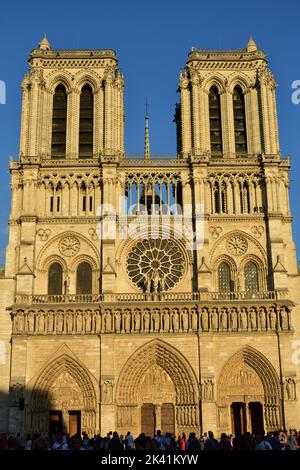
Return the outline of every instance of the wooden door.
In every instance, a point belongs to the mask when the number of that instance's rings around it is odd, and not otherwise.
[[[252,433],[256,435],[260,434],[264,434],[264,428],[263,409],[262,404],[259,402],[251,402],[250,404],[249,402],[249,406],[251,421],[251,429]]]
[[[80,434],[80,411],[69,411],[69,435],[72,436],[75,434]]]
[[[153,437],[155,433],[155,409],[153,404],[151,403],[146,403],[142,405],[141,410],[141,432],[146,434],[144,435],[149,436]]]
[[[62,431],[62,411],[59,410],[53,411],[51,409],[50,414],[49,425],[49,429],[50,433],[54,433],[57,431]]]
[[[245,433],[247,428],[246,417],[246,412],[245,403],[241,402],[233,402],[231,406],[232,426],[232,432],[237,435],[243,434]]]
[[[161,407],[161,430],[163,434],[168,432],[174,435],[175,431],[174,407],[172,403],[163,403]]]

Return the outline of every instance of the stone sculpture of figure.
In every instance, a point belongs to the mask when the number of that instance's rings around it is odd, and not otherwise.
[[[82,320],[82,316],[81,312],[78,312],[76,315],[76,331],[79,333],[83,332],[82,331],[83,322]]]
[[[295,383],[293,379],[291,378],[290,378],[286,380],[286,392],[288,400],[295,400]]]
[[[274,307],[271,307],[270,309],[269,316],[270,326],[272,330],[276,330],[277,322],[277,317],[276,312]]]
[[[16,317],[16,331],[18,332],[22,332],[24,328],[24,316],[22,312],[20,313],[18,313]]]
[[[145,310],[143,314],[144,331],[145,332],[149,332],[150,324],[150,314],[148,310]]]
[[[159,289],[159,275],[157,270],[155,268],[152,273],[151,279],[152,279],[153,292],[156,293],[158,293]]]
[[[189,317],[188,310],[185,308],[184,308],[181,316],[182,320],[182,328],[184,332],[186,332],[188,331]]]
[[[173,325],[173,330],[174,332],[178,332],[179,330],[179,323],[178,312],[175,310],[172,315]]]
[[[170,329],[170,314],[168,309],[165,309],[163,313],[163,330],[168,333]]]
[[[159,277],[159,290],[160,292],[164,292],[165,290],[165,283],[163,274],[160,274]]]
[[[247,311],[245,307],[242,307],[240,313],[240,329],[243,330],[247,330],[248,323],[247,320]]]
[[[111,382],[109,381],[107,381],[103,383],[102,388],[102,403],[107,404],[111,404],[113,400],[113,387]]]
[[[41,333],[43,333],[45,329],[45,320],[44,315],[41,311],[41,313],[39,313],[38,320],[38,331]]]
[[[153,329],[156,333],[157,332],[159,331],[160,323],[160,318],[159,311],[156,309],[155,308],[152,315],[153,323]]]
[[[131,314],[129,310],[125,310],[123,317],[124,324],[124,328],[126,333],[130,333],[131,325]]]
[[[281,327],[283,330],[287,330],[288,328],[288,316],[287,312],[286,307],[282,307],[280,311]]]
[[[70,333],[72,333],[73,327],[73,316],[71,312],[70,311],[67,315],[66,324],[67,328],[67,332]]]
[[[252,330],[256,330],[257,326],[256,317],[256,312],[255,308],[250,308],[250,325]]]
[[[33,312],[29,312],[28,319],[28,331],[30,332],[34,332],[34,325],[35,321],[34,314]]]
[[[53,312],[49,312],[48,314],[47,331],[47,332],[52,333],[54,330],[54,317]]]
[[[91,315],[89,311],[87,313],[86,311],[85,320],[85,331],[86,333],[90,333],[91,331]]]
[[[56,328],[56,332],[58,333],[62,333],[63,329],[63,317],[62,313],[60,313],[57,315]]]
[[[110,310],[106,310],[104,316],[104,324],[105,332],[111,332],[111,312]]]
[[[115,326],[115,331],[116,333],[120,333],[121,329],[121,315],[120,310],[117,309],[115,312],[114,316]]]
[[[224,309],[221,309],[221,327],[223,331],[226,331],[228,327],[227,320],[227,313],[226,309],[222,308]]]
[[[192,308],[191,313],[191,325],[192,331],[197,331],[198,329],[198,319],[197,310],[196,308]]]
[[[64,283],[64,294],[69,294],[70,288],[70,278],[68,274],[67,273]]]
[[[101,331],[101,313],[100,311],[96,311],[95,318],[95,333],[100,333]]]
[[[136,332],[140,332],[141,326],[141,317],[140,312],[139,310],[135,310],[134,313],[134,331]]]
[[[237,320],[237,312],[235,308],[231,308],[230,312],[231,322],[231,329],[235,331],[236,331],[238,327]]]
[[[265,310],[262,306],[259,310],[260,326],[262,330],[266,330],[266,315]]]
[[[151,278],[149,274],[149,272],[146,276],[144,283],[145,293],[150,293],[151,291]]]
[[[209,380],[205,380],[202,386],[203,388],[203,399],[206,401],[212,401],[213,399],[213,385],[212,380],[208,379]]]
[[[213,307],[211,311],[211,323],[212,329],[216,331],[218,328],[218,317],[217,308],[215,307]]]
[[[202,328],[204,331],[208,330],[208,312],[206,308],[204,308],[203,310],[202,308],[201,322]]]

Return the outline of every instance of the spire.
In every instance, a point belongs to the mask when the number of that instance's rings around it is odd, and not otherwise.
[[[46,36],[46,34],[45,34],[42,40],[39,44],[39,49],[45,50],[49,50],[51,47],[48,40]]]
[[[144,156],[145,160],[149,160],[150,158],[150,151],[149,132],[149,125],[148,120],[149,122],[148,109],[148,103],[146,98],[146,102],[145,104],[146,108],[145,123],[145,139],[144,152]]]
[[[252,52],[257,51],[257,46],[252,37],[252,36],[251,34],[247,45],[247,52]]]

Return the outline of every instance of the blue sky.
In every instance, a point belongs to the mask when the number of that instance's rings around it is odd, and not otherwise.
[[[295,0],[278,3],[270,0],[244,3],[240,1],[224,1],[204,2],[193,0],[152,0],[147,2],[134,0],[86,1],[80,6],[77,2],[53,0],[48,4],[34,0],[29,3],[17,1],[1,4],[1,34],[0,48],[1,56],[0,79],[5,81],[7,89],[6,105],[0,105],[0,183],[1,187],[0,222],[0,263],[4,263],[4,251],[8,236],[7,223],[10,205],[10,196],[8,167],[9,155],[18,156],[21,101],[20,83],[27,68],[27,59],[30,52],[38,43],[46,32],[52,47],[60,49],[100,49],[111,48],[116,50],[120,68],[124,71],[126,86],[125,103],[126,117],[125,140],[127,152],[142,152],[143,148],[145,97],[148,96],[150,117],[151,151],[159,153],[176,151],[175,126],[173,122],[174,105],[178,98],[176,91],[180,69],[184,67],[190,47],[207,48],[232,48],[245,47],[251,32],[259,48],[266,52],[278,84],[277,95],[281,151],[283,156],[290,154],[292,158],[291,187],[291,206],[294,219],[293,234],[300,254],[300,208],[297,181],[300,175],[300,147],[298,138],[300,119],[300,106],[291,103],[292,82],[300,79],[299,54],[299,25],[300,3]]]

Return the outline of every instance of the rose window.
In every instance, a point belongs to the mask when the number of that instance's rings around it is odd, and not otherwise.
[[[184,260],[183,255],[178,246],[170,240],[160,239],[141,240],[135,245],[129,254],[127,260],[127,271],[131,280],[140,288],[146,291],[165,291],[171,289],[182,277],[184,270]]]
[[[233,235],[227,240],[226,245],[228,252],[233,255],[239,256],[243,254],[247,251],[248,246],[248,242],[247,241],[243,236],[239,235]]]
[[[70,257],[76,255],[79,251],[80,247],[80,243],[77,237],[71,235],[63,238],[59,243],[59,252],[65,256]]]

